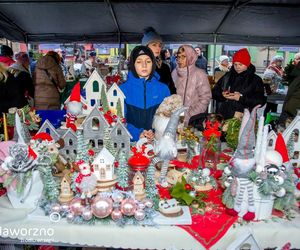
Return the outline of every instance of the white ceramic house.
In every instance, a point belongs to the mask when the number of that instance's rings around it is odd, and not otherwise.
[[[61,137],[58,132],[57,132],[55,128],[47,118],[40,128],[37,133],[39,133],[43,132],[47,133],[52,137],[54,141],[58,141]]]
[[[300,125],[300,111],[299,109],[296,116],[294,119],[282,134],[284,138],[285,143],[287,144],[293,132],[294,132],[295,136],[294,145],[294,155],[290,161],[293,166],[300,166],[300,143],[299,137]]]
[[[89,113],[88,108],[88,104],[85,98],[81,95],[80,94],[80,99],[83,106],[87,107],[87,108],[82,110],[82,114],[86,115],[87,114]],[[65,106],[69,101],[70,99],[70,96],[69,96],[64,103]]]
[[[267,140],[267,150],[274,150],[275,148],[276,141],[277,139],[277,135],[275,131],[273,130],[272,130],[268,133]]]
[[[120,100],[120,101],[122,109],[122,114],[124,118],[124,104],[125,96],[124,94],[116,83],[114,83],[109,89],[107,92],[107,98],[109,106],[109,109],[115,114],[117,114],[117,104],[119,98]]]
[[[130,146],[130,139],[132,139],[132,137],[131,135],[125,126],[118,120],[114,127],[112,129],[110,133],[110,136],[113,146],[115,149],[117,151],[121,149],[125,150],[127,154],[128,152],[129,154]]]
[[[97,71],[98,70],[94,70],[90,77],[88,79],[83,88],[84,89],[86,94],[87,110],[87,114],[91,112],[96,103],[100,103],[101,95],[101,91],[103,84],[106,88],[106,85],[104,81]]]
[[[114,165],[115,157],[105,148],[103,148],[98,154],[94,160],[92,164],[94,171],[94,173],[99,181],[107,180],[108,181],[113,179],[114,177]]]

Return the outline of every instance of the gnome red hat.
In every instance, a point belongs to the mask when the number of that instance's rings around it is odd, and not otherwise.
[[[39,132],[41,133],[38,133],[34,136],[32,138],[33,140],[46,141],[48,143],[54,143],[54,141],[52,137],[48,133],[44,132]]]
[[[251,62],[251,58],[249,53],[247,49],[245,48],[238,50],[233,56],[233,63],[238,62],[239,62],[247,66],[248,67],[250,66]]]
[[[287,150],[286,144],[283,137],[281,133],[279,133],[277,137],[277,138],[275,146],[275,150],[281,154],[283,160],[283,164],[284,163],[289,161],[288,151]]]
[[[73,89],[70,96],[70,102],[75,101],[75,102],[79,102],[81,101],[80,92],[80,82],[76,83],[76,84]]]

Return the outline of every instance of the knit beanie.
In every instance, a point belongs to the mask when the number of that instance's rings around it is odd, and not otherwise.
[[[248,67],[250,66],[251,62],[251,58],[249,53],[247,49],[245,48],[238,50],[233,56],[233,63],[238,62],[239,62],[247,66]]]
[[[142,40],[142,45],[146,46],[152,42],[158,42],[162,43],[162,39],[161,37],[156,31],[153,27],[148,27],[144,29],[144,34]]]
[[[221,55],[219,58],[220,63],[221,63],[225,60],[229,60],[229,57],[225,55]]]
[[[151,79],[155,71],[156,64],[155,62],[155,58],[151,49],[145,46],[136,46],[132,51],[130,57],[130,69],[135,77],[138,78],[140,78],[139,77],[136,71],[135,66],[134,67],[135,62],[139,56],[144,55],[145,55],[149,56],[152,62],[152,70],[150,76],[149,74],[149,79]]]

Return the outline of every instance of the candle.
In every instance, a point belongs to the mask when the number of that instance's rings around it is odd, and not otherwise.
[[[267,149],[267,140],[269,125],[265,125],[263,129],[262,141],[261,145],[261,149],[260,156],[259,165],[263,167],[265,166],[265,157]]]
[[[3,113],[3,124],[4,136],[4,140],[7,141],[8,141],[9,138],[8,137],[7,122],[5,113]]]
[[[259,120],[258,126],[257,137],[255,149],[255,159],[257,164],[258,164],[261,156],[261,147],[263,131],[264,121],[264,116],[262,115]]]

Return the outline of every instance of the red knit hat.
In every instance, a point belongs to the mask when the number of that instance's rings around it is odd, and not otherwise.
[[[76,83],[76,84],[73,89],[70,96],[70,101],[74,101],[79,102],[81,101],[80,94],[80,82]]]
[[[283,161],[284,164],[286,162],[289,161],[289,158],[287,149],[286,144],[283,137],[281,133],[278,133],[277,140],[276,138],[275,150],[281,154]]]
[[[48,133],[44,132],[39,132],[41,133],[38,133],[34,136],[32,138],[33,140],[37,140],[46,141],[48,143],[54,143],[54,141],[52,137]]]
[[[249,53],[247,49],[245,48],[238,50],[233,56],[233,63],[238,62],[239,62],[247,66],[248,67],[250,66],[251,62],[251,58]]]

